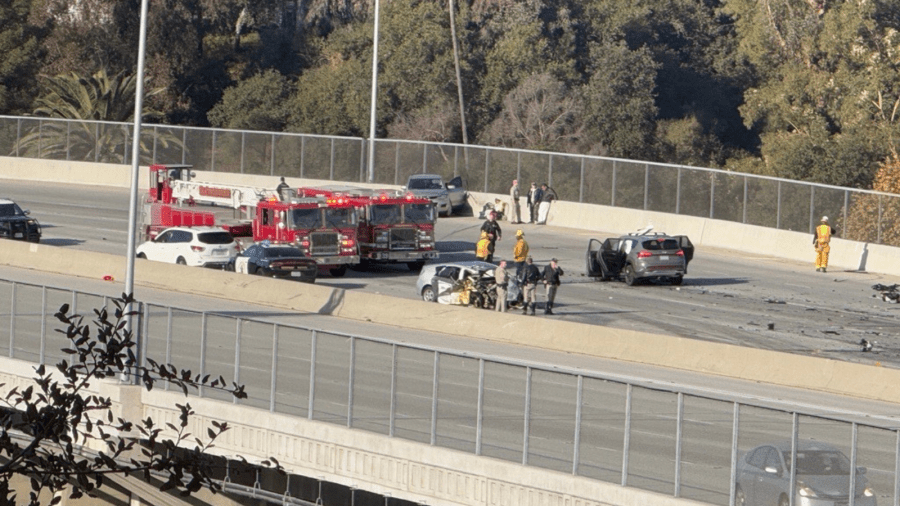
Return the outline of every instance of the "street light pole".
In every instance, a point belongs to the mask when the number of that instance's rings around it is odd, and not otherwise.
[[[142,0],[141,4],[140,25],[140,30],[136,79],[134,120],[132,148],[132,163],[128,231],[126,258],[126,276],[124,294],[133,295],[134,291],[134,270],[135,266],[138,207],[138,192],[140,161],[140,138],[142,114],[144,71],[144,65],[146,46],[148,0]],[[133,319],[130,313],[136,309],[130,305],[126,308],[126,331],[133,331]],[[136,354],[140,354],[141,346],[139,340],[143,337],[134,331]],[[134,383],[139,379],[133,378]]]
[[[374,182],[374,166],[375,144],[376,112],[378,57],[379,25],[379,0],[375,0],[374,27],[373,46],[372,69],[372,80],[371,97],[370,120],[368,150],[368,182]]]

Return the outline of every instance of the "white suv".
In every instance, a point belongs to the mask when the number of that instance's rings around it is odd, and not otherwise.
[[[137,257],[151,260],[192,266],[213,267],[222,267],[238,254],[239,246],[229,232],[217,227],[174,227],[162,231],[153,240],[145,242],[136,248]]]

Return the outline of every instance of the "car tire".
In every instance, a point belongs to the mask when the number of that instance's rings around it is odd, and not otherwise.
[[[425,261],[415,261],[413,262],[407,262],[407,266],[410,271],[415,272],[420,272],[424,266],[425,265]]]
[[[186,260],[182,257],[178,257],[176,261],[176,264],[181,265],[187,265]]]
[[[676,276],[672,278],[672,284],[678,286],[682,285],[683,281],[683,276]]]
[[[422,291],[422,297],[423,301],[430,302],[437,302],[436,295],[432,286],[428,285],[428,286],[424,287]]]
[[[735,495],[735,506],[746,506],[746,498],[744,493],[740,486],[736,484]]]
[[[143,253],[138,253],[136,256],[136,258],[141,259],[145,259],[147,258],[145,254]]]
[[[629,286],[634,286],[637,282],[635,275],[634,269],[632,265],[626,265],[624,269],[624,275],[625,283]]]
[[[346,273],[347,269],[347,265],[341,265],[341,266],[329,269],[330,274],[334,277],[343,277]]]

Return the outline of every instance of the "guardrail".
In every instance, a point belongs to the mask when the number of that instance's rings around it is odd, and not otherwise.
[[[150,357],[199,374],[221,374],[247,386],[250,397],[241,401],[215,391],[199,391],[202,397],[385,435],[716,505],[736,505],[737,461],[743,452],[768,442],[813,440],[830,442],[848,454],[851,468],[863,466],[869,470],[865,476],[881,504],[900,504],[900,432],[894,421],[852,412],[840,417],[818,415],[814,409],[802,409],[612,375],[596,374],[484,355],[399,343],[381,339],[211,312],[199,312],[153,304],[142,304],[138,325],[141,358]],[[66,336],[54,331],[59,322],[52,316],[64,302],[81,314],[106,305],[108,297],[64,288],[0,280],[0,354],[29,362],[52,364],[63,358]],[[851,506],[866,504],[862,496],[848,499]],[[785,470],[784,477],[796,482],[797,476]]]
[[[562,200],[709,218],[779,229],[812,233],[821,215],[829,215],[844,239],[900,246],[900,238],[894,230],[894,215],[900,207],[900,195],[695,167],[572,154],[431,142],[376,139],[373,181],[368,181],[366,139],[357,138],[144,124],[142,132],[144,148],[141,163],[187,163],[211,171],[400,185],[413,173],[436,173],[446,177],[462,175],[471,191],[506,194],[513,179],[521,181],[524,192],[532,181],[552,185]],[[18,157],[123,164],[130,164],[131,124],[122,123],[0,116],[0,152]]]

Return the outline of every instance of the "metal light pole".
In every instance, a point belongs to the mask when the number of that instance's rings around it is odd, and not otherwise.
[[[134,277],[138,208],[138,190],[140,167],[140,138],[142,114],[144,67],[147,24],[148,0],[142,0],[141,5],[139,45],[136,80],[134,122],[132,155],[132,165],[128,230],[126,258],[126,266],[125,293],[130,295],[134,294]],[[133,319],[131,315],[126,315],[126,331],[131,331]],[[141,352],[141,345],[139,340],[143,337],[135,333],[137,354]],[[129,305],[126,309],[127,314],[135,309]],[[134,378],[136,384],[138,379]]]
[[[375,0],[374,27],[373,47],[372,68],[372,79],[371,98],[368,161],[368,182],[374,182],[374,165],[375,143],[376,113],[377,83],[379,30],[379,0]]]

